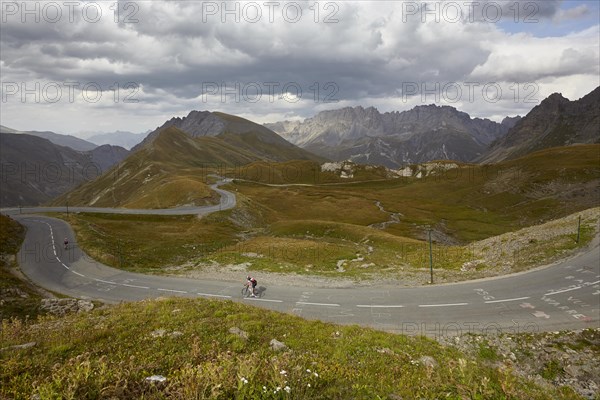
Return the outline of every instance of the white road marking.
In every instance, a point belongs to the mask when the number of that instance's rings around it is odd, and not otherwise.
[[[549,296],[562,293],[568,292],[574,290],[580,289],[584,286],[578,286],[580,287],[568,288],[570,289],[561,290],[553,292],[548,293],[543,296]]]
[[[213,294],[201,293],[197,293],[198,295],[212,297],[229,298],[233,297],[232,296],[224,295]]]
[[[117,283],[115,282],[102,280],[100,279],[94,278],[94,280],[99,282],[108,284],[117,285]]]
[[[68,270],[70,270],[70,268],[65,264],[61,262],[62,265]],[[76,271],[71,271],[74,272]]]
[[[487,301],[483,302],[486,304],[495,303],[507,302],[523,300],[531,298],[529,297],[519,297],[521,298],[504,299],[498,300]]]
[[[573,290],[577,290],[582,288],[588,286],[594,285],[600,283],[600,281],[596,281],[585,285],[575,287],[563,290],[556,291],[545,294],[544,296],[549,296],[562,293],[568,292]]]
[[[255,298],[247,297],[243,299],[245,300],[254,301],[272,302],[278,303],[282,303],[284,301],[280,300],[268,299]]]
[[[157,288],[158,291],[172,292],[175,293],[187,294],[189,292],[185,291],[169,289]]]
[[[549,315],[542,311],[536,311],[538,312],[531,314],[538,318],[542,318],[549,319],[550,317]]]
[[[143,286],[134,285],[122,283],[119,285],[123,286],[135,288],[146,289],[150,289],[149,287]]]
[[[341,306],[339,304],[331,303],[318,303],[306,302],[302,302],[298,301],[300,302],[296,302],[296,304],[307,305],[322,306],[337,307]]]
[[[86,276],[76,271],[72,270],[71,272],[73,272],[73,273],[82,277],[84,277]]]
[[[405,306],[401,305],[356,305],[356,307],[361,308],[402,308]]]
[[[458,306],[462,306],[470,304],[468,303],[453,303],[449,304],[433,304],[423,305],[419,305],[419,307],[445,307]]]

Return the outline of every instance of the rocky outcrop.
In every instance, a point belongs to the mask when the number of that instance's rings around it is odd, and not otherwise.
[[[287,345],[285,343],[281,342],[276,339],[272,339],[269,344],[271,349],[274,351],[284,351],[288,349]]]
[[[472,118],[467,114],[448,106],[425,105],[416,107],[408,111],[380,113],[375,107],[348,107],[337,110],[324,111],[300,123],[278,123],[268,125],[287,140],[316,154],[338,161],[349,159],[357,163],[383,165],[390,168],[397,168],[410,164],[440,159],[445,160],[450,159],[462,161],[470,161],[484,153],[492,142],[505,135],[514,120],[508,119],[502,124],[486,119]]]
[[[596,399],[600,389],[600,376],[597,372],[600,367],[600,328],[576,331],[514,334],[492,334],[482,335],[469,333],[454,337],[448,336],[438,336],[438,341],[445,345],[453,346],[461,351],[476,357],[485,354],[488,363],[501,370],[511,369],[519,376],[531,380],[541,386],[553,386],[557,388],[567,385],[585,399]]]
[[[521,116],[517,116],[513,117],[505,117],[500,124],[510,129],[511,128],[515,126],[522,118]]]
[[[94,304],[90,301],[74,299],[63,298],[61,299],[42,299],[41,309],[55,315],[62,316],[69,313],[81,312],[85,312],[90,311],[94,308]]]

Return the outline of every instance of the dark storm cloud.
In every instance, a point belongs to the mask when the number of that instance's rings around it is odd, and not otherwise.
[[[2,49],[7,67],[27,69],[36,75],[58,81],[83,80],[97,82],[104,87],[116,80],[137,82],[150,91],[154,88],[170,91],[186,98],[198,96],[207,83],[239,85],[272,82],[285,83],[296,82],[306,89],[314,84],[337,83],[340,98],[355,98],[359,95],[380,96],[393,95],[404,83],[432,80],[454,81],[465,78],[476,66],[484,63],[490,53],[469,36],[479,34],[485,37],[491,29],[484,24],[460,28],[453,34],[438,24],[423,24],[419,18],[404,18],[405,9],[392,6],[390,14],[368,10],[372,4],[339,3],[335,18],[338,22],[330,24],[315,23],[305,3],[303,11],[309,15],[300,22],[290,23],[277,14],[274,23],[265,23],[266,16],[258,23],[249,22],[242,12],[239,23],[234,22],[235,17],[213,10],[217,2],[140,2],[129,12],[137,22],[114,24],[110,10],[104,9],[105,18],[95,23],[86,22],[78,13],[73,23],[63,21],[53,24],[23,24],[10,22],[4,27]],[[540,16],[549,17],[555,15],[559,1],[536,2]],[[507,10],[514,5],[514,1],[482,2],[481,7],[491,2]]]
[[[597,73],[598,51],[591,49],[595,32],[587,32],[576,41],[561,38],[542,40],[527,35],[515,36],[501,31],[496,24],[487,20],[482,11],[500,9],[503,21],[535,11],[534,17],[543,20],[556,19],[561,7],[561,1],[512,1],[489,1],[465,8],[461,21],[444,22],[445,15],[423,17],[412,6],[422,9],[424,2],[320,2],[318,16],[309,7],[316,3],[301,2],[303,18],[294,22],[280,13],[286,2],[282,2],[272,21],[268,21],[267,8],[262,6],[263,18],[255,21],[252,15],[242,13],[236,22],[230,14],[214,12],[223,2],[176,1],[121,1],[117,21],[110,3],[101,3],[103,17],[93,22],[76,12],[71,22],[66,18],[56,22],[22,23],[19,15],[7,15],[1,27],[2,81],[34,80],[64,82],[95,82],[105,89],[133,81],[140,86],[140,104],[126,111],[147,115],[159,109],[165,112],[196,107],[207,90],[261,87],[267,100],[270,88],[279,97],[285,85],[296,84],[301,88],[304,102],[276,104],[270,102],[227,104],[222,107],[235,107],[247,113],[292,112],[298,115],[309,115],[322,106],[322,98],[331,95],[342,103],[365,103],[377,99],[398,100],[407,84],[416,84],[419,89],[439,83],[475,81],[535,81],[552,77],[560,78]],[[244,10],[251,2],[228,2]],[[446,2],[430,2],[441,12]],[[470,22],[469,11],[478,16]],[[321,98],[313,99],[318,88]],[[219,102],[219,93],[213,97]]]

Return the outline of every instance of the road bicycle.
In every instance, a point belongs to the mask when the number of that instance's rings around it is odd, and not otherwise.
[[[241,290],[241,293],[243,297],[251,297],[251,291],[248,284],[245,284]],[[263,291],[257,285],[254,290],[255,297],[259,298],[262,297]]]

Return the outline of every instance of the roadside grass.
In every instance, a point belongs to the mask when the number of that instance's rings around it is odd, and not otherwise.
[[[24,227],[14,220],[6,215],[0,214],[0,255],[13,255],[17,253],[25,236],[25,231]]]
[[[594,236],[595,230],[592,224],[585,224],[581,229],[579,244],[575,241],[574,234],[566,234],[547,240],[534,242],[524,250],[518,254],[520,265],[523,269],[529,266],[537,265],[541,262],[557,259],[562,255],[590,243]]]
[[[57,215],[70,222],[76,231],[78,244],[93,258],[111,266],[137,272],[156,273],[184,273],[189,270],[200,269],[205,265],[239,266],[250,271],[288,273],[367,280],[382,277],[401,277],[404,273],[429,269],[430,251],[428,242],[393,235],[387,232],[363,226],[329,221],[301,220],[282,221],[266,224],[267,228],[246,231],[234,222],[236,214],[244,214],[242,218],[250,218],[252,202],[243,201],[244,213],[238,209],[215,213],[201,219],[191,216],[152,216],[84,214]],[[436,274],[445,271],[454,275],[450,279],[471,279],[484,276],[495,267],[509,263],[512,273],[553,261],[589,244],[597,230],[599,209],[584,211],[579,244],[575,242],[577,214],[539,227],[527,228],[463,246],[432,243],[431,254]],[[468,263],[467,273],[459,272]],[[524,243],[522,237],[533,237]],[[558,228],[558,234],[551,233]],[[530,228],[536,232],[527,233]]]
[[[27,283],[11,273],[11,269],[17,270],[16,255],[24,238],[25,230],[19,223],[7,216],[0,214],[0,320],[16,318],[21,319],[35,318],[36,316],[44,314],[39,308],[41,296]]]
[[[3,320],[0,348],[31,342],[37,343],[33,347],[0,351],[0,397],[16,399],[44,398],[183,399],[321,399],[376,398],[473,399],[496,398],[504,399],[580,399],[571,389],[542,387],[513,373],[510,368],[490,366],[491,354],[467,355],[452,347],[445,347],[430,339],[391,334],[355,326],[342,326],[314,321],[227,301],[170,298],[163,300],[127,303],[61,318],[42,317],[36,323]],[[273,338],[283,342],[289,348],[281,351],[271,350],[269,343]],[[167,379],[162,382],[149,382],[146,378],[157,374]],[[247,338],[231,332],[232,327],[247,332]]]
[[[489,266],[500,263],[511,266],[511,271],[516,272],[555,261],[573,253],[577,249],[588,246],[597,233],[600,226],[600,207],[596,207],[559,219],[541,225],[526,228],[474,243],[469,247],[474,260],[485,261]],[[577,243],[577,230],[579,223],[578,218],[582,218],[579,239]]]
[[[130,271],[160,273],[164,271],[165,267],[178,265],[233,243],[237,228],[225,218],[216,216],[199,219],[195,216],[122,215],[114,214],[61,214],[57,216],[69,222],[76,232],[78,244],[93,258],[108,265]],[[228,210],[217,214],[228,214]]]
[[[247,263],[248,269],[255,271],[276,272],[368,279],[374,274],[397,274],[401,268],[423,268],[429,265],[429,252],[427,243],[408,238],[402,238],[369,227],[321,221],[289,221],[272,224],[265,232],[254,232],[246,240],[240,240],[241,228],[230,221],[235,210],[227,210],[199,219],[194,216],[170,216],[99,214],[86,213],[52,214],[69,222],[76,232],[78,245],[91,257],[107,265],[130,271],[157,274],[189,270],[208,262],[216,262],[223,265]],[[436,268],[455,270],[473,257],[468,248],[457,246],[446,246],[435,244],[432,253]]]
[[[41,296],[28,284],[18,278],[9,271],[9,268],[16,268],[16,262],[7,263],[1,260],[0,271],[0,320],[16,318],[19,319],[34,319],[39,315],[46,314],[40,308],[40,302]]]

